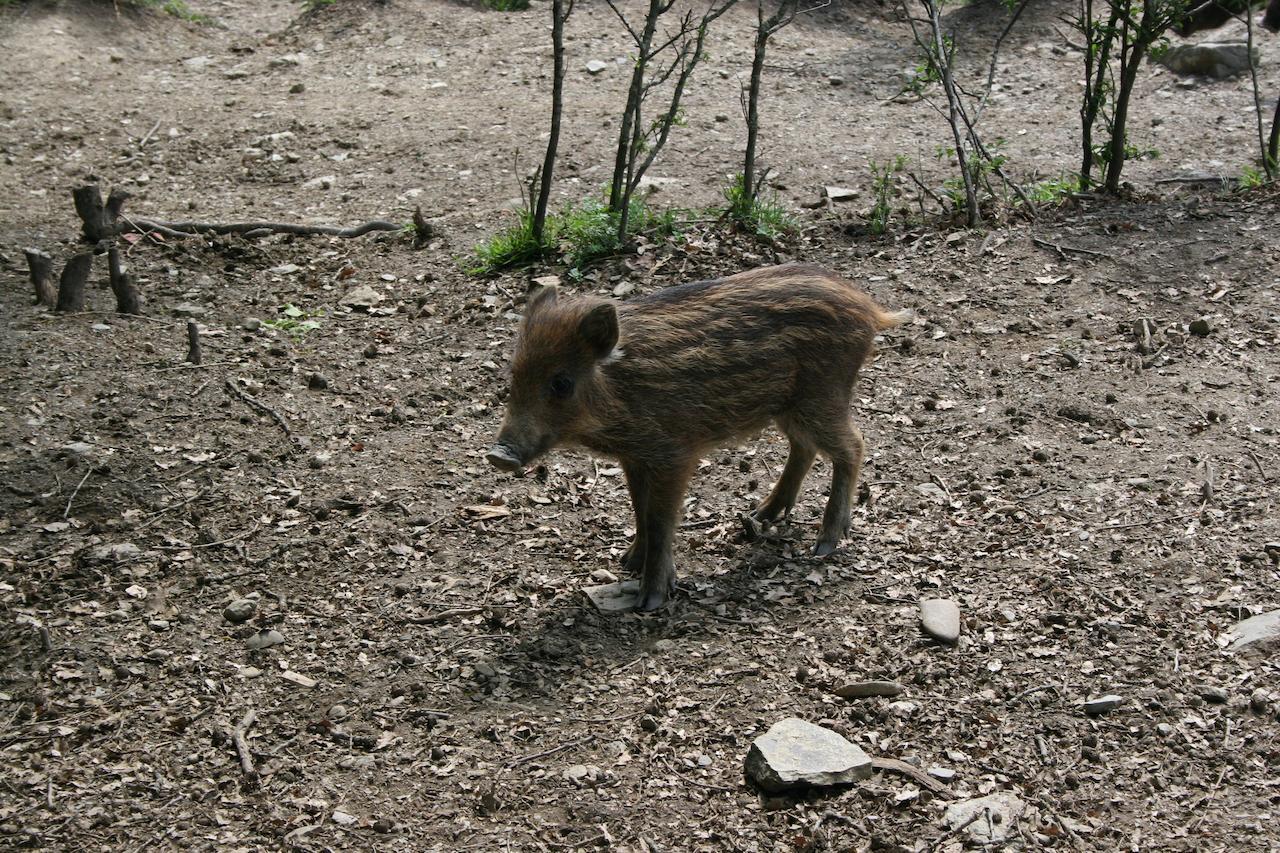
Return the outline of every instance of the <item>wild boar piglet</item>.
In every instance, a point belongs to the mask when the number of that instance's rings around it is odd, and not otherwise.
[[[771,422],[790,440],[790,452],[779,481],[753,515],[766,524],[789,512],[818,452],[830,459],[834,476],[814,554],[830,554],[849,530],[853,497],[864,454],[863,437],[849,420],[853,388],[861,367],[872,356],[874,336],[900,322],[903,316],[885,311],[849,282],[816,266],[793,264],[753,270],[722,279],[675,286],[623,303],[592,297],[561,297],[553,287],[537,291],[528,301],[515,348],[508,399],[500,433],[486,458],[499,469],[517,471],[558,445],[577,445],[620,461],[635,511],[636,534],[624,557],[625,569],[640,576],[639,610],[654,610],[665,603],[674,583],[673,539],[687,485],[700,457],[711,449],[757,433]]]

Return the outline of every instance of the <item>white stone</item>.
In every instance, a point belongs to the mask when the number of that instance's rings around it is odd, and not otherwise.
[[[926,599],[919,602],[920,614],[922,629],[933,638],[944,643],[953,644],[958,640],[960,633],[960,614],[958,606],[950,599]]]
[[[779,792],[799,787],[847,784],[868,778],[872,772],[871,760],[863,750],[832,730],[795,718],[788,718],[777,723],[753,742],[746,759],[746,773],[760,788],[770,792]]]

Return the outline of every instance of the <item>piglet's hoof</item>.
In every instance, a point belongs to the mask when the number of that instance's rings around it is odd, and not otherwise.
[[[661,609],[668,603],[669,593],[663,584],[656,588],[648,590],[641,588],[640,593],[637,599],[635,609],[640,612],[650,612]]]
[[[813,550],[813,556],[818,557],[825,557],[835,552],[838,546],[838,542],[819,541],[815,546]]]

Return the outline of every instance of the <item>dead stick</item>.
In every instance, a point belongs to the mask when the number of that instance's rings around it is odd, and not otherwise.
[[[1032,237],[1032,242],[1039,247],[1052,249],[1065,257],[1065,253],[1070,252],[1098,257],[1106,257],[1106,253],[1093,250],[1062,245],[1034,237]]]
[[[187,325],[188,352],[186,361],[194,365],[199,365],[202,359],[201,346],[200,341],[198,324],[193,320],[188,320]]]
[[[931,792],[940,796],[950,798],[954,797],[954,793],[948,787],[918,768],[899,760],[890,758],[873,758],[871,764],[877,770],[896,772],[907,776]]]
[[[245,234],[255,232],[301,235],[322,235],[349,238],[359,237],[372,231],[397,231],[403,228],[402,224],[375,220],[347,228],[323,225],[303,225],[287,223],[258,222],[238,223],[182,222],[164,222],[145,219],[132,219],[130,223],[141,230],[157,230],[176,236],[182,233]]]
[[[239,759],[241,768],[246,777],[257,780],[258,774],[246,738],[246,734],[256,721],[256,713],[251,708],[244,716],[239,725],[231,733],[232,737]]]
[[[288,437],[292,440],[292,433],[288,425],[282,417],[274,410],[259,401],[255,398],[239,390],[228,378],[223,385],[230,393],[251,407],[273,418]]]
[[[583,738],[563,744],[553,748],[511,760],[504,766],[508,769],[555,754],[559,752],[583,745],[592,741],[596,737],[593,735],[589,735]]]
[[[29,266],[30,279],[33,286],[37,304],[44,305],[51,308],[56,304],[56,295],[52,283],[52,259],[49,254],[37,248],[28,248],[23,251]]]
[[[84,476],[73,491],[66,505],[63,516],[64,520],[69,517],[73,503],[81,488],[93,472],[92,464]]]

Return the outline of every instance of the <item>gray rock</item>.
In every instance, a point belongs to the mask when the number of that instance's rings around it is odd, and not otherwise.
[[[562,775],[564,779],[579,787],[595,784],[601,778],[601,770],[597,765],[575,764],[565,769]]]
[[[926,634],[941,642],[953,645],[958,639],[960,634],[960,614],[958,606],[950,599],[926,599],[919,602],[921,625]]]
[[[281,633],[274,629],[264,629],[248,639],[246,644],[249,649],[254,651],[264,649],[284,643],[285,639]]]
[[[896,682],[888,681],[865,681],[846,684],[837,688],[832,692],[838,697],[848,699],[875,697],[892,697],[901,694],[904,689],[902,685]]]
[[[1011,793],[1001,792],[983,797],[960,801],[949,805],[944,814],[944,820],[948,827],[954,831],[962,827],[972,841],[979,844],[1000,843],[1010,836],[1018,837],[1018,822],[1028,811],[1027,804]]]
[[[588,60],[585,66],[588,73],[592,75],[598,75],[608,68],[608,63],[598,59]]]
[[[207,309],[202,306],[189,303],[181,303],[173,307],[172,312],[175,316],[182,317],[198,317],[204,315]]]
[[[868,778],[872,772],[871,760],[863,750],[835,732],[797,718],[789,718],[776,723],[763,735],[755,739],[746,758],[746,774],[763,790],[774,793],[800,787],[847,784]]]
[[[1086,713],[1091,716],[1096,716],[1108,713],[1123,704],[1123,698],[1114,694],[1108,694],[1103,696],[1091,698],[1086,701],[1083,706]]]
[[[935,765],[929,767],[927,771],[928,775],[945,783],[951,782],[956,777],[956,772],[952,769]]]
[[[244,598],[233,601],[223,609],[223,616],[226,621],[234,625],[242,624],[252,618],[256,612],[257,604],[251,599]]]
[[[1270,707],[1271,697],[1267,690],[1261,688],[1257,688],[1252,693],[1250,699],[1250,707],[1253,712],[1260,715],[1266,714]]]
[[[315,390],[323,390],[328,388],[329,384],[327,379],[323,374],[317,373],[312,373],[308,378],[308,388]]]
[[[1199,696],[1207,702],[1218,704],[1226,704],[1229,700],[1229,694],[1227,690],[1218,686],[1205,684],[1197,687],[1196,692]]]
[[[136,558],[141,555],[141,550],[135,543],[122,543],[104,544],[93,546],[84,553],[84,561],[88,563],[118,563],[128,561]]]
[[[836,186],[825,186],[824,191],[825,197],[833,202],[846,202],[856,200],[860,195],[860,191],[856,189]]]
[[[1189,325],[1188,330],[1191,335],[1199,337],[1208,337],[1211,332],[1211,327],[1208,320],[1202,317],[1192,321]]]
[[[633,610],[636,606],[639,589],[639,581],[630,580],[585,587],[584,592],[595,607],[602,612],[617,612]]]
[[[1274,610],[1239,622],[1228,631],[1227,636],[1230,641],[1229,649],[1240,650],[1247,648],[1267,649],[1280,646],[1280,610]]]
[[[302,184],[302,188],[306,190],[313,190],[320,189],[327,190],[333,187],[336,181],[336,175],[324,175],[306,181]]]
[[[1170,48],[1156,61],[1168,68],[1176,74],[1187,75],[1200,75],[1223,79],[1248,71],[1250,64],[1248,45],[1244,42],[1206,42],[1199,44],[1181,44]],[[1259,50],[1255,47],[1253,51],[1252,60],[1255,68],[1259,61]]]
[[[383,297],[369,285],[361,285],[354,288],[342,297],[338,304],[357,310],[367,310],[375,306],[382,301]]]
[[[613,296],[619,298],[626,296],[635,291],[636,287],[634,283],[629,281],[624,281],[615,286],[612,291]]]
[[[244,331],[255,332],[262,328],[262,322],[260,318],[254,317],[248,317],[242,322],[241,326]]]
[[[215,61],[212,57],[204,55],[197,56],[186,58],[181,61],[184,66],[195,71],[202,71],[213,65]]]

